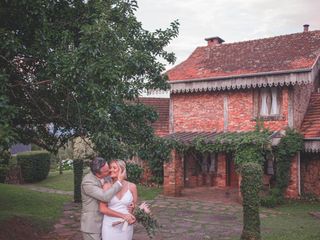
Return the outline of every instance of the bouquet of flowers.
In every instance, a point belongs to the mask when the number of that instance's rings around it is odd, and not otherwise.
[[[157,228],[159,228],[159,225],[156,219],[152,216],[149,206],[144,201],[139,207],[134,210],[133,214],[135,217],[137,222],[139,223],[145,228],[150,239],[152,239],[155,234]],[[122,221],[118,221],[113,223],[112,226],[115,226],[121,223],[123,223],[122,231],[123,230],[124,232],[128,225],[128,222],[123,220]]]
[[[145,228],[150,239],[154,236],[157,229],[158,227],[159,229],[159,225],[156,219],[152,216],[149,206],[144,202],[136,209],[135,209],[134,213],[133,213],[136,218],[137,222],[139,223]]]

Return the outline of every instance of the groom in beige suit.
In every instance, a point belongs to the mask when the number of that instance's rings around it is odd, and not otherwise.
[[[122,187],[121,181],[125,178],[125,172],[119,172],[118,181],[114,183],[112,187],[109,190],[105,191],[102,188],[103,183],[105,178],[109,175],[110,170],[108,164],[105,159],[99,157],[95,157],[90,163],[90,172],[83,178],[81,186],[82,202],[81,226],[81,230],[83,234],[83,240],[101,240],[101,229],[102,225],[103,215],[99,210],[99,201],[108,202]]]

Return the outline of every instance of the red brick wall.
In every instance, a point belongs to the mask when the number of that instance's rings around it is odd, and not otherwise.
[[[310,153],[308,154],[301,154],[301,189],[303,193],[310,193],[320,197],[320,153]]]
[[[172,150],[171,155],[171,159],[168,163],[164,163],[164,184],[163,182],[164,195],[169,196],[179,196],[181,195],[181,191],[184,186],[184,178],[183,180],[184,175],[183,162],[181,156],[174,150]]]
[[[222,92],[216,92],[212,93],[205,93],[173,94],[171,95],[173,104],[173,124],[174,132],[185,131],[211,131],[223,129],[223,96]]]
[[[243,131],[252,130],[255,125],[253,109],[253,103],[254,99],[253,94],[253,90],[249,89],[250,90],[237,90],[226,92],[191,93],[177,94],[172,94],[171,96],[173,104],[173,132],[186,131],[224,131],[224,96],[227,96],[228,100],[228,131]],[[283,118],[276,121],[265,121],[265,126],[268,127],[272,130],[277,130],[285,128],[288,123],[288,89],[284,88],[281,95],[282,99],[281,114]]]
[[[298,155],[297,155],[292,159],[291,163],[290,172],[290,177],[289,184],[285,193],[285,196],[288,198],[297,198],[299,197],[298,186]]]

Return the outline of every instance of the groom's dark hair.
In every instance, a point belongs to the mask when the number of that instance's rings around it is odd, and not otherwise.
[[[106,164],[107,164],[106,160],[104,158],[100,157],[96,157],[92,159],[90,163],[90,168],[92,172],[94,175],[98,173],[98,174],[100,173],[100,169]]]

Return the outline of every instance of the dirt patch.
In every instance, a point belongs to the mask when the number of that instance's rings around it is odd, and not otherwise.
[[[35,226],[30,220],[30,219],[18,217],[13,217],[5,221],[1,221],[0,226],[0,240],[36,240],[41,239],[41,235],[44,233],[40,231],[40,229]]]

